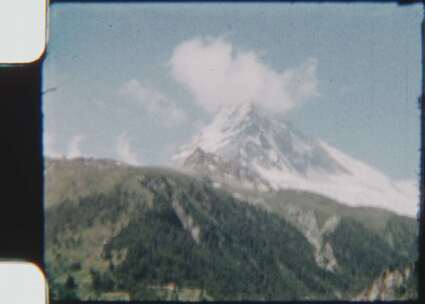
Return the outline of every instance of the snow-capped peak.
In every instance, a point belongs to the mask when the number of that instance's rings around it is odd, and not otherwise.
[[[297,189],[316,192],[352,206],[372,206],[385,208],[401,214],[414,216],[417,210],[418,192],[417,188],[398,184],[391,180],[377,169],[351,157],[326,143],[306,136],[280,117],[267,113],[252,103],[223,108],[216,115],[211,123],[206,127],[188,144],[181,147],[173,159],[181,165],[220,181],[256,189],[262,191],[269,189]]]
[[[208,153],[212,153],[230,161],[236,161],[246,166],[260,165],[265,168],[271,168],[283,170],[296,175],[304,176],[316,172],[339,173],[343,172],[348,173],[339,163],[330,158],[318,142],[308,138],[280,118],[264,112],[252,103],[248,103],[243,105],[224,108],[216,115],[211,124],[206,127],[194,138],[190,144],[181,147],[179,152],[173,159],[185,159],[198,148]]]
[[[175,159],[187,157],[197,149],[195,148],[200,148],[206,152],[210,153],[214,153],[222,147],[228,145],[230,139],[238,133],[242,131],[246,124],[249,124],[256,112],[256,106],[252,103],[248,103],[241,106],[223,107],[214,118],[212,122],[199,133],[192,141],[189,145],[182,146],[179,153],[174,157]]]

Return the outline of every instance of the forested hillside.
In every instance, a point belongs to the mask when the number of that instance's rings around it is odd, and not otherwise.
[[[210,179],[190,176],[162,168],[136,168],[110,161],[89,159],[59,160],[47,159],[46,164],[46,264],[54,299],[159,300],[245,300],[352,299],[365,290],[388,269],[412,269],[417,256],[416,243],[416,226],[414,220],[379,210],[362,210],[345,206],[310,193],[285,191],[263,196],[261,205],[241,196],[236,196],[230,190],[218,189]],[[415,297],[412,287],[413,272],[398,286],[397,298]],[[366,214],[375,214],[376,221],[382,218],[382,225],[368,223]]]

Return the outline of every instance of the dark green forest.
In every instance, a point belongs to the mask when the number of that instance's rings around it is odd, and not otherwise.
[[[369,286],[380,274],[389,269],[403,269],[414,264],[417,257],[415,221],[394,215],[387,218],[383,230],[374,230],[345,213],[334,231],[325,235],[323,239],[331,244],[338,266],[337,272],[325,270],[316,263],[314,248],[302,232],[278,213],[235,198],[228,192],[214,188],[210,182],[171,171],[152,168],[134,170],[120,167],[121,172],[108,189],[100,191],[92,188],[80,190],[86,195],[67,195],[50,204],[46,211],[46,265],[53,299],[111,299],[115,298],[141,300],[249,300],[350,299]],[[85,169],[79,168],[73,176],[61,176],[61,166],[56,163],[55,176],[66,183],[73,179],[82,187],[94,187],[84,182]],[[411,296],[415,281],[413,275],[407,285],[397,289],[397,297]],[[104,172],[98,168],[99,174],[108,174],[109,167]]]

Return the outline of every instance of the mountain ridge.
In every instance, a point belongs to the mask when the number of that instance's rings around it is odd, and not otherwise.
[[[385,208],[404,215],[415,217],[418,209],[418,188],[411,184],[394,181],[375,168],[346,154],[331,146],[322,140],[309,138],[291,124],[276,116],[268,113],[251,104],[246,104],[240,107],[223,108],[215,117],[213,121],[192,138],[190,143],[180,146],[177,152],[172,158],[178,168],[206,175],[218,181],[224,181],[218,172],[225,172],[230,164],[234,169],[233,183],[238,182],[243,187],[253,187],[260,191],[287,189],[299,189],[322,194],[352,206],[373,206]],[[204,158],[196,157],[200,152],[204,152]],[[215,162],[217,167],[211,165]],[[216,160],[220,159],[221,165]],[[229,180],[229,175],[225,180]]]

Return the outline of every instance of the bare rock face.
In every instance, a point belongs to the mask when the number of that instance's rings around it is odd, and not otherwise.
[[[400,288],[408,280],[412,273],[412,270],[409,266],[404,269],[400,270],[399,269],[391,271],[389,270],[384,271],[384,273],[372,283],[370,287],[363,291],[356,297],[353,299],[358,301],[393,300],[397,298],[395,293],[397,288]]]
[[[200,231],[201,233],[200,227],[195,224],[193,218],[185,212],[185,211],[181,205],[177,200],[172,201],[172,205],[179,219],[183,226],[191,235],[194,241],[198,244],[200,243]]]
[[[221,182],[229,185],[262,191],[267,191],[269,188],[266,182],[254,171],[238,162],[230,161],[226,160],[219,156],[211,153],[206,152],[200,148],[196,148],[183,163],[183,170],[193,174],[196,174],[206,176],[218,182]]]
[[[304,235],[310,243],[315,249],[315,259],[318,266],[329,271],[333,272],[337,271],[338,263],[334,255],[332,247],[329,242],[324,242],[324,235],[333,232],[339,223],[339,218],[335,216],[330,218],[326,221],[321,229],[320,228],[315,213],[310,210],[306,211],[294,206],[287,206],[288,218]]]
[[[316,255],[316,261],[319,266],[329,271],[333,272],[337,270],[338,264],[336,259],[334,255],[332,247],[329,242],[326,242],[319,251]]]

